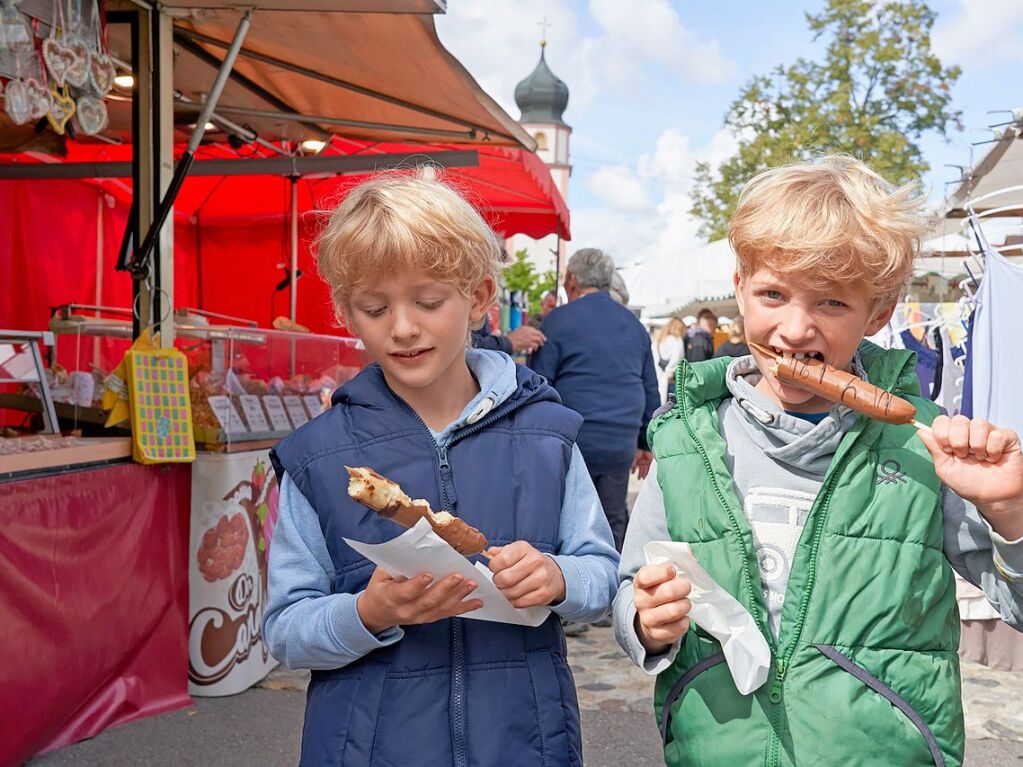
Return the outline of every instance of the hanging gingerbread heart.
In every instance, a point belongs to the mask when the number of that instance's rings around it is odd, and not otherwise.
[[[75,62],[75,53],[52,35],[42,42],[42,52],[46,67],[50,75],[59,86],[63,86],[67,80],[68,72]]]
[[[20,125],[27,123],[32,119],[28,93],[25,83],[19,79],[13,79],[7,84],[5,92],[5,110],[15,124]]]
[[[70,35],[63,41],[67,49],[71,54],[72,59],[66,73],[66,81],[77,88],[84,87],[90,78],[90,68],[91,54],[85,42],[78,35]]]
[[[114,63],[107,54],[101,52],[92,54],[90,66],[90,76],[92,83],[96,90],[98,96],[102,98],[110,92],[113,86],[116,70]]]
[[[50,90],[52,102],[50,109],[46,116],[48,122],[58,134],[63,135],[67,123],[75,113],[75,103],[69,94],[67,86],[59,89],[55,83],[51,83]]]
[[[26,89],[31,119],[38,120],[46,116],[50,109],[52,101],[50,90],[44,85],[40,83],[34,78],[26,78],[24,81]]]
[[[3,0],[0,10],[0,49],[5,49],[16,54],[25,52],[31,49],[34,44],[33,30],[26,17],[22,14],[11,0]]]
[[[96,135],[108,125],[108,111],[103,101],[91,96],[84,96],[78,99],[75,118],[81,133],[88,135]]]

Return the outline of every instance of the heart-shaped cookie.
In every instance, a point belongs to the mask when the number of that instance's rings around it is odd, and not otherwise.
[[[73,116],[76,108],[74,100],[70,96],[66,85],[59,90],[55,82],[50,84],[51,102],[50,109],[46,116],[48,122],[58,134],[63,135],[67,123]]]
[[[5,49],[16,54],[30,51],[34,44],[33,31],[31,26],[26,18],[18,9],[8,2],[4,2],[0,8],[0,49]]]
[[[92,83],[96,90],[99,97],[102,98],[108,94],[112,88],[116,72],[115,66],[111,58],[106,54],[101,52],[97,52],[92,54],[90,65],[90,75]]]
[[[42,43],[42,52],[46,67],[52,79],[61,87],[65,84],[68,71],[74,62],[74,53],[53,37],[49,37]]]
[[[5,91],[5,110],[15,124],[21,125],[31,121],[31,114],[27,89],[25,83],[19,79],[13,79],[7,85]]]
[[[50,109],[52,101],[50,90],[33,78],[26,78],[24,82],[26,89],[31,119],[38,120],[44,117]]]
[[[81,133],[87,135],[96,135],[108,125],[108,111],[103,101],[91,96],[84,96],[78,99],[75,117]]]
[[[76,35],[70,35],[64,40],[64,44],[72,56],[72,61],[66,72],[66,81],[77,88],[85,87],[90,75],[91,52],[85,42]]]

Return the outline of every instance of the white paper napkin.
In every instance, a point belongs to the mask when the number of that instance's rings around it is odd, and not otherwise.
[[[347,544],[392,575],[411,578],[425,571],[434,577],[434,583],[455,572],[478,583],[478,587],[469,597],[483,600],[483,607],[459,617],[538,627],[551,612],[547,607],[514,608],[492,581],[493,574],[481,562],[474,565],[435,534],[427,521],[422,518],[415,526],[392,540],[379,544],[369,544],[344,538]]]
[[[655,541],[645,544],[644,549],[647,564],[672,564],[678,573],[690,580],[692,587],[689,598],[692,605],[689,615],[692,621],[719,641],[732,677],[740,693],[747,695],[760,688],[767,680],[771,664],[771,654],[769,645],[750,614],[735,598],[715,582],[697,562],[687,542]]]

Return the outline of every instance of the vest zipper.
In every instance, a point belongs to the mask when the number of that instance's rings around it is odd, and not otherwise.
[[[453,749],[454,763],[456,767],[465,767],[467,760],[465,737],[464,690],[465,685],[463,668],[464,664],[463,619],[455,617],[451,619],[452,656],[452,684],[451,703],[453,738]]]
[[[819,511],[810,517],[813,521],[814,529],[808,566],[807,579],[800,598],[800,603],[792,633],[787,639],[784,656],[778,660],[769,698],[776,707],[772,717],[772,731],[769,750],[768,767],[777,767],[779,760],[779,751],[780,743],[778,733],[781,725],[782,701],[784,679],[800,640],[816,579],[820,541],[822,537],[826,522],[838,467],[835,467],[824,488]]]

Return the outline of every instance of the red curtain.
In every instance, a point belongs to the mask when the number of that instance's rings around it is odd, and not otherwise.
[[[180,465],[160,466],[120,465],[0,484],[0,666],[3,670],[3,689],[0,698],[0,764],[16,764],[34,754],[94,736],[105,728],[189,705],[187,682],[188,567],[187,562],[191,467]]]
[[[114,270],[128,214],[127,193],[108,185],[108,191],[89,181],[0,181],[0,242],[7,245],[0,263],[0,286],[4,286],[4,298],[0,303],[0,328],[42,330],[47,327],[51,307],[64,303],[94,304],[97,296],[97,244],[102,236],[101,304],[121,308],[131,308],[131,280],[127,273]],[[279,267],[290,260],[290,226],[283,213],[244,220],[207,222],[178,215],[174,223],[175,263],[174,306],[196,308],[254,320],[268,328],[275,316],[289,316],[289,290],[273,291],[286,272]],[[299,230],[299,296],[297,321],[320,333],[348,335],[334,325],[329,292],[318,276],[309,248],[322,222],[304,215]],[[107,369],[117,364],[124,345],[120,345],[115,359],[104,359]]]
[[[39,330],[46,328],[52,306],[67,302],[94,304],[97,293],[97,244],[102,236],[101,300],[104,305],[128,308],[131,304],[131,280],[127,273],[114,271],[117,255],[127,220],[128,208],[122,197],[107,193],[95,184],[76,181],[0,181],[0,242],[5,246],[5,257],[0,260],[0,284],[5,292],[0,307],[0,328]],[[180,217],[175,223],[175,305],[194,306],[196,293],[194,227]]]

